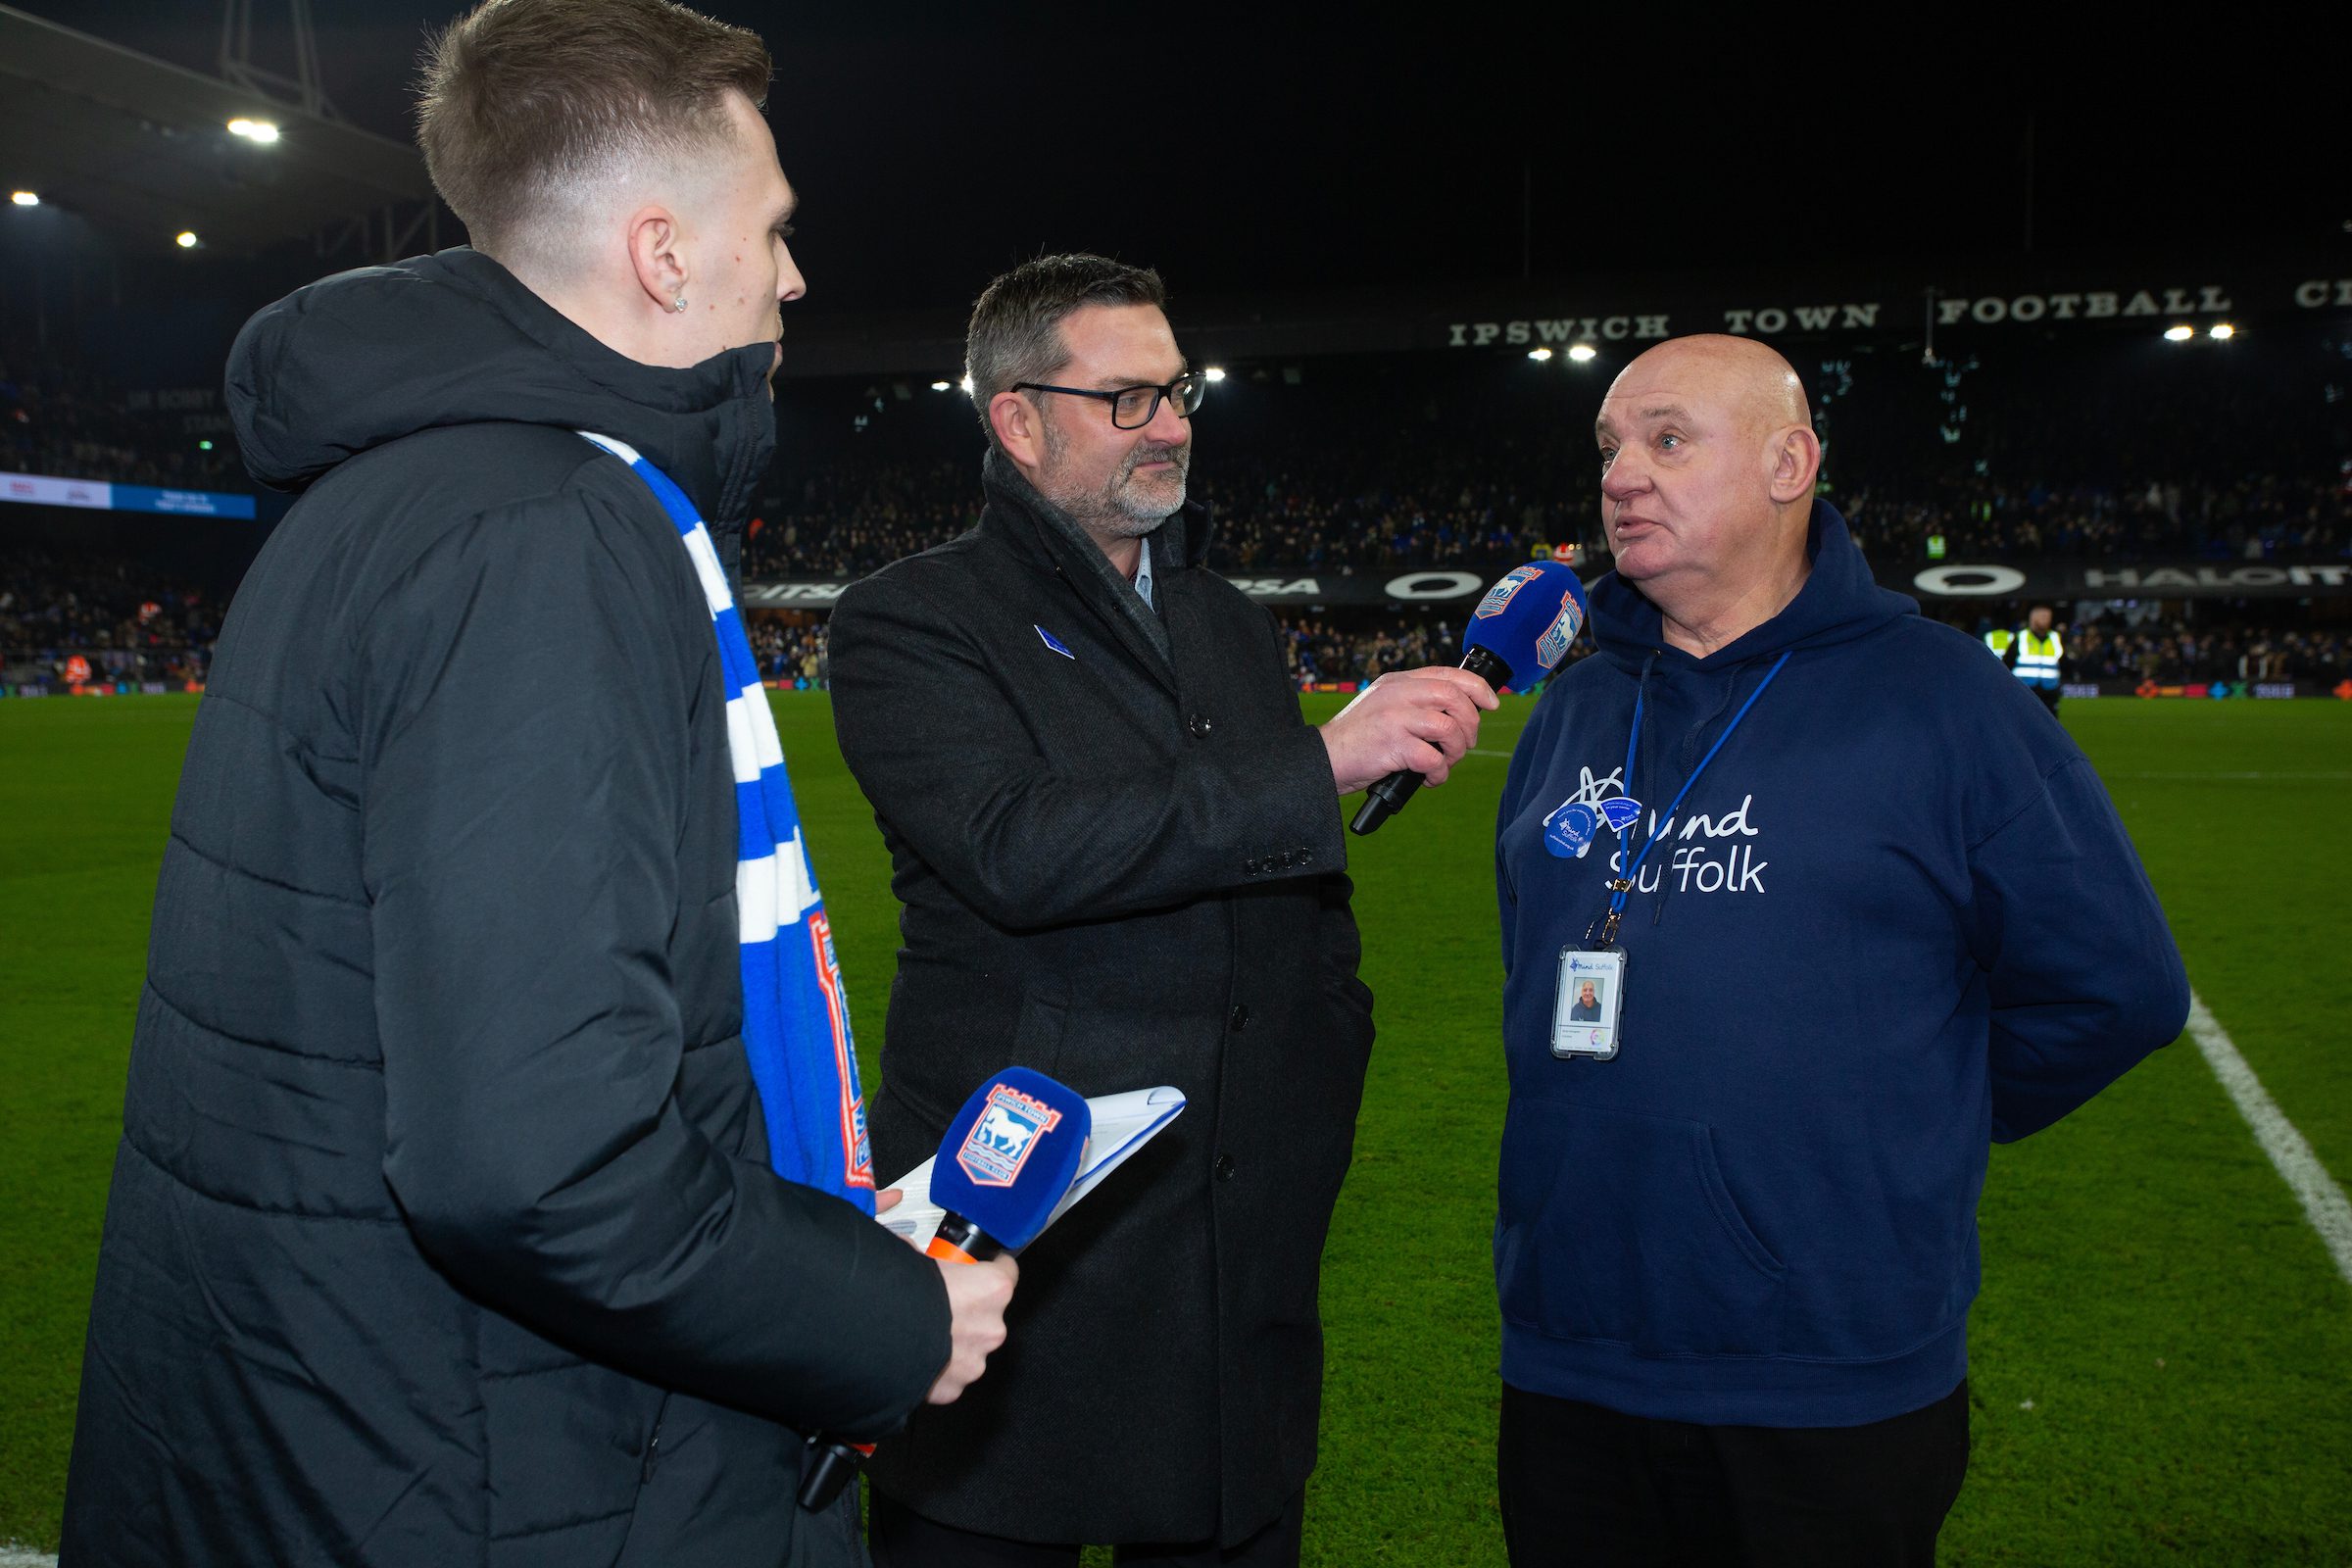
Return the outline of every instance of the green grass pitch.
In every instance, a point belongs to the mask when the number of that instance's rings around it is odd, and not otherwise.
[[[1943,1550],[1949,1564],[2342,1564],[2352,1560],[2352,1293],[2192,1045],[2183,1039],[2057,1129],[1995,1153],[1983,1210],[1986,1285],[1972,1321],[1975,1458]],[[1314,1564],[1483,1564],[1502,1561],[1492,1471],[1497,1323],[1488,1264],[1494,1158],[1503,1103],[1490,834],[1504,760],[1480,755],[1381,836],[1350,847],[1380,1029],[1357,1145],[1323,1273],[1329,1354],[1321,1464],[1310,1494],[1306,1559]],[[54,1549],[84,1320],[154,882],[194,698],[0,703],[0,1542]],[[2344,955],[2352,847],[2352,704],[2070,703],[2065,719],[2102,771],[2163,895],[2199,993],[2338,1182],[2352,1175],[2352,992]],[[834,748],[825,698],[784,694],[776,708],[871,1067],[897,938],[881,841]],[[1529,710],[1513,702],[1487,722],[1481,751],[1506,753]]]

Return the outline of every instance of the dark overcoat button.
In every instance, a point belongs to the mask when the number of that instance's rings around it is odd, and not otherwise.
[[[1250,1010],[1247,1004],[1236,1004],[1232,1009],[1229,1019],[1229,1026],[1232,1031],[1239,1032],[1247,1026],[1250,1016]]]
[[[1235,1163],[1229,1154],[1220,1154],[1217,1158],[1214,1168],[1216,1178],[1221,1181],[1230,1180],[1235,1173]]]
[[[1212,721],[1204,715],[1197,712],[1188,719],[1188,731],[1197,739],[1206,739],[1212,728]]]

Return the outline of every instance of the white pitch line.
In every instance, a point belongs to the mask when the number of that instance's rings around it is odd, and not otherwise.
[[[2187,1026],[2198,1047],[2280,1176],[2299,1200],[2309,1220],[2328,1250],[2341,1276],[2352,1285],[2352,1200],[2327,1171],[2302,1134],[2285,1118],[2213,1014],[2193,992]]]
[[[57,1568],[57,1557],[13,1547],[0,1547],[0,1568]]]

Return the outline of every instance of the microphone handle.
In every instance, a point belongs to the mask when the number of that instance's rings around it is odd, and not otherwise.
[[[1401,808],[1425,782],[1424,776],[1407,769],[1400,769],[1391,773],[1368,788],[1365,801],[1349,824],[1351,832],[1359,836],[1371,834]],[[1465,652],[1459,665],[1498,690],[1510,683],[1511,666],[1487,647],[1474,645]]]
[[[814,1512],[831,1506],[858,1472],[863,1460],[875,1450],[873,1444],[856,1444],[819,1433],[807,1440],[812,1456],[807,1464],[797,1495],[800,1507]],[[945,1214],[925,1253],[932,1258],[960,1263],[978,1263],[1001,1253],[1001,1245],[971,1220],[952,1212]]]
[[[972,1221],[960,1215],[950,1212],[945,1214],[926,1250],[926,1254],[940,1260],[962,1263],[976,1263],[995,1257],[1002,1250],[1001,1245]]]
[[[1400,768],[1368,787],[1364,802],[1350,823],[1350,830],[1358,836],[1373,833],[1411,798],[1425,782],[1423,775]]]

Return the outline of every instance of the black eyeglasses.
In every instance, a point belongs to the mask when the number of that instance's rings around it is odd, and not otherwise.
[[[1123,429],[1139,429],[1151,423],[1163,397],[1172,405],[1180,417],[1188,418],[1200,407],[1208,384],[1205,374],[1190,371],[1164,386],[1142,385],[1115,390],[1095,390],[1026,382],[1013,384],[1012,390],[1031,390],[1076,396],[1110,403],[1113,425]]]

